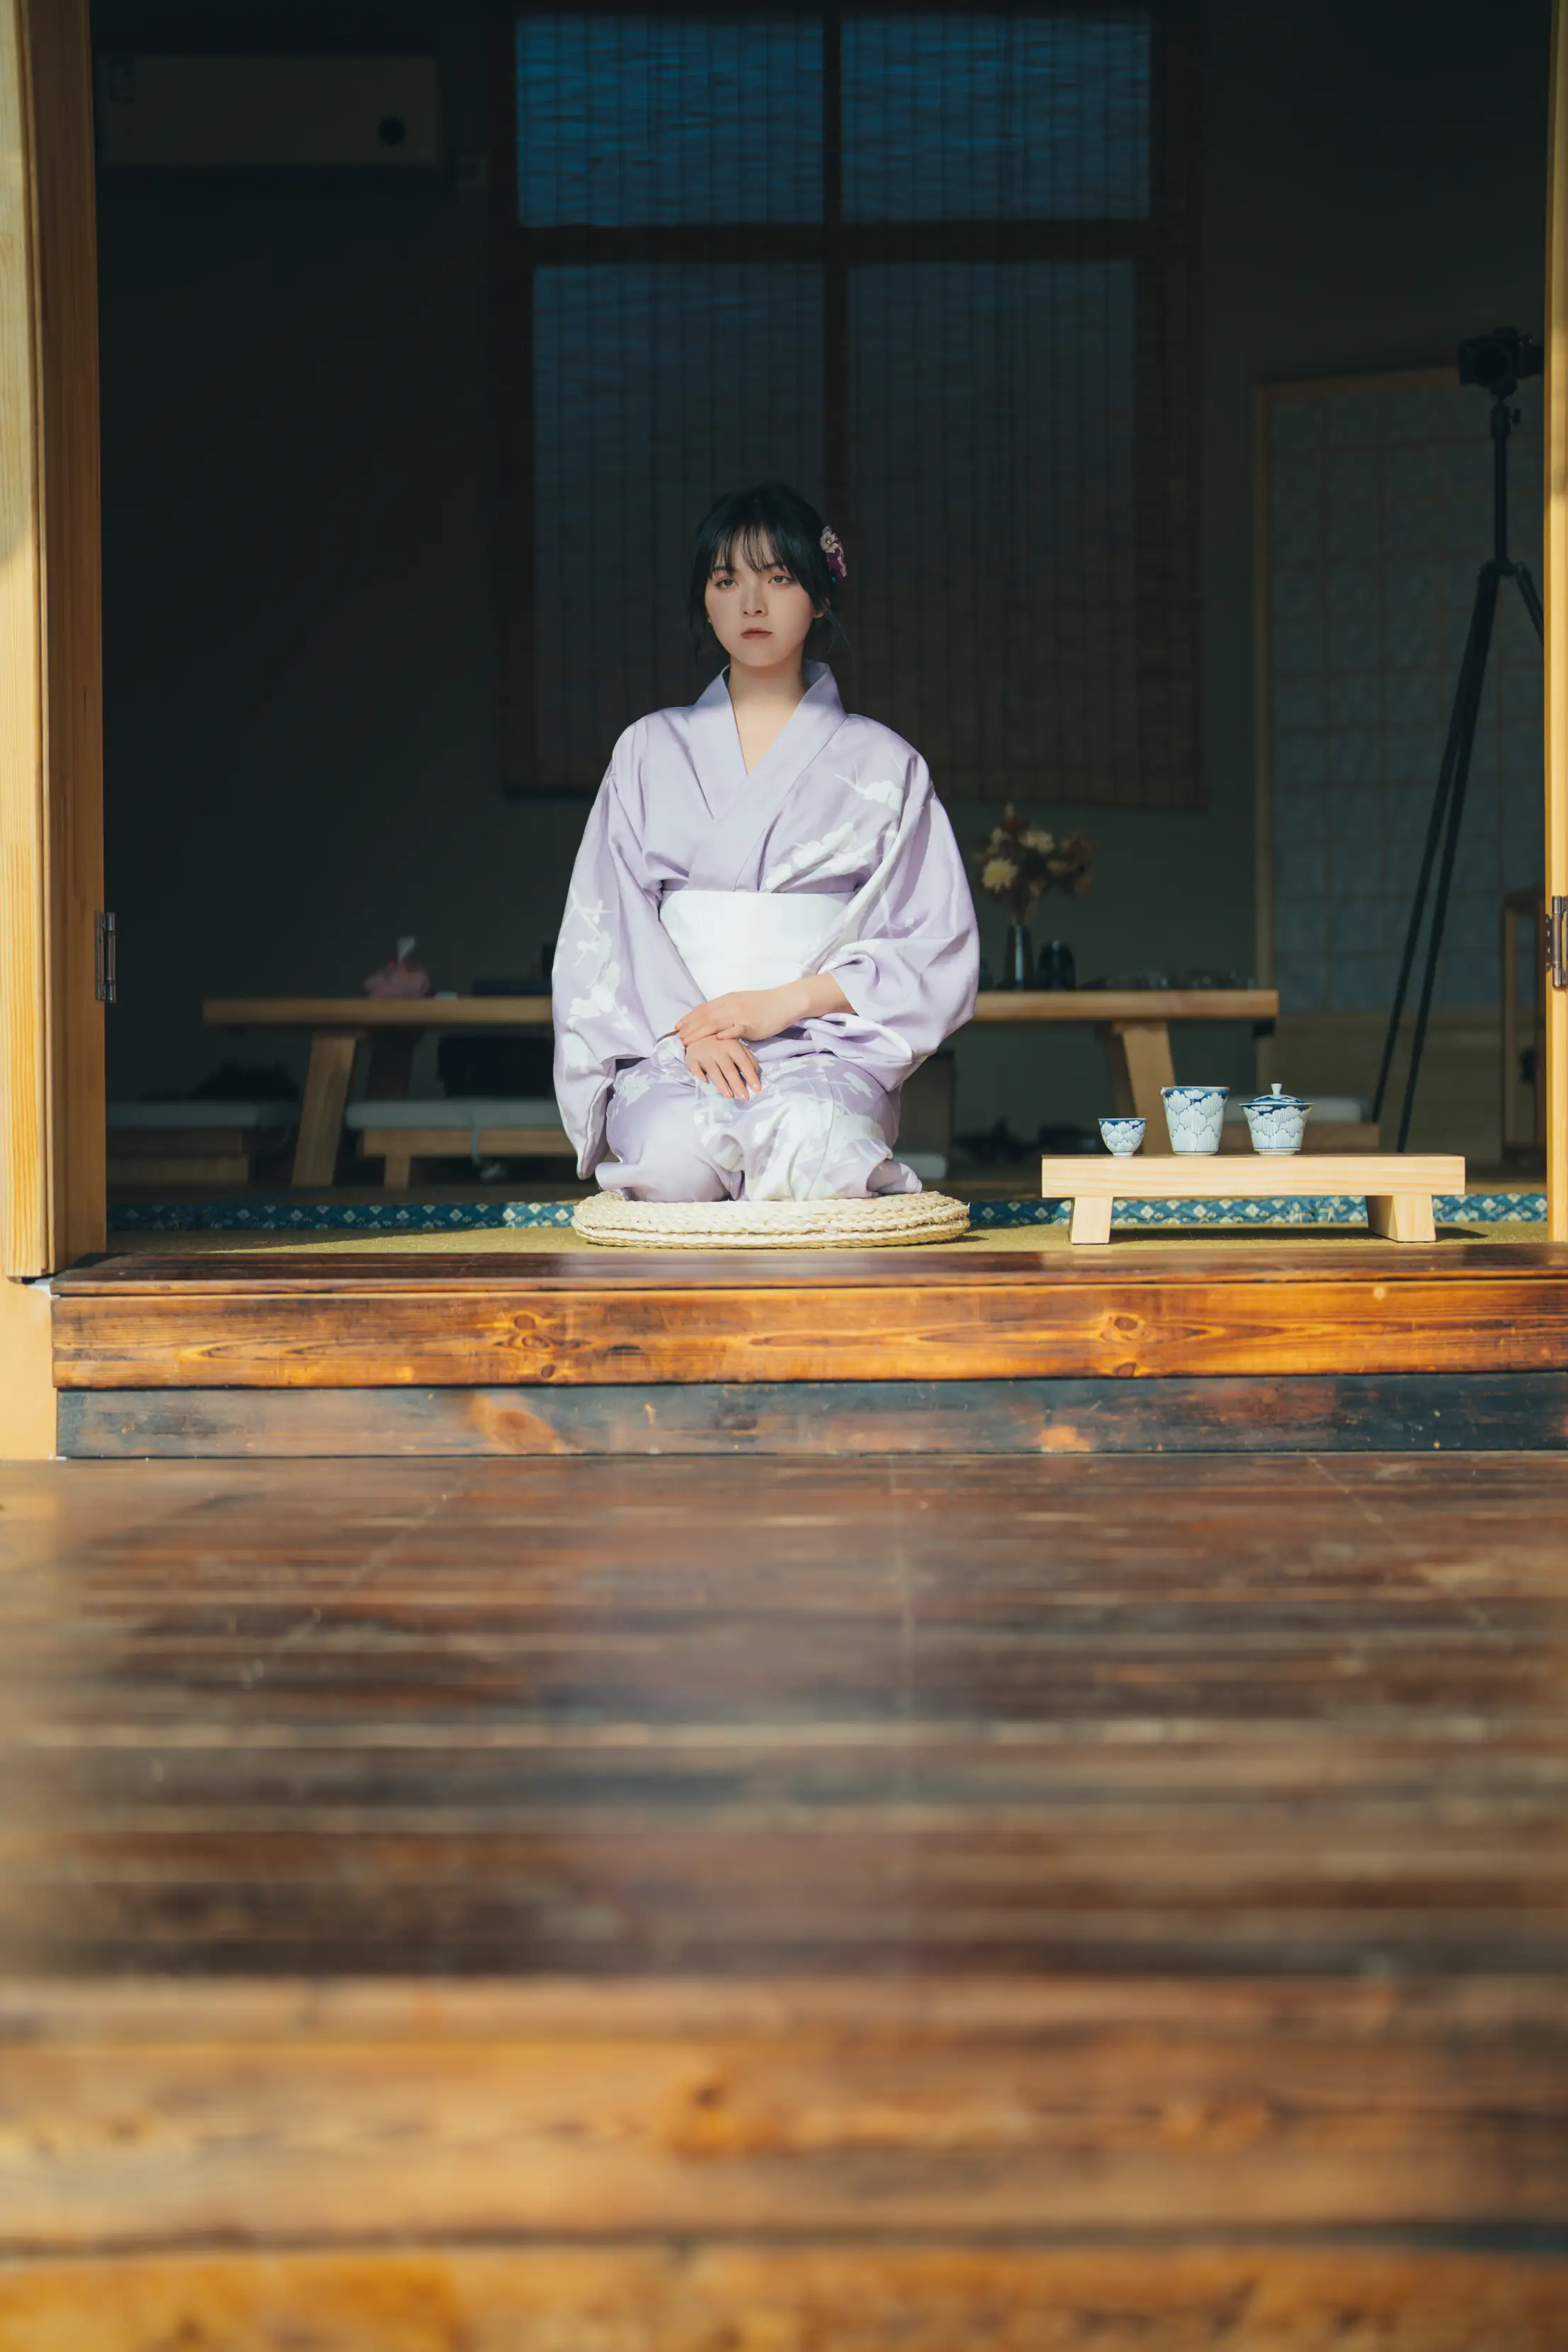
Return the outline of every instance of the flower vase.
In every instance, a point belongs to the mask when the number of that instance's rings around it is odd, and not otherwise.
[[[1030,989],[1034,984],[1034,960],[1030,930],[1026,924],[1010,923],[1007,929],[1000,986],[1005,989]]]

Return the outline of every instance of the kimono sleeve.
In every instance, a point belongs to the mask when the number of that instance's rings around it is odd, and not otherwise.
[[[961,854],[923,761],[911,751],[903,807],[881,859],[849,909],[847,935],[825,958],[821,968],[837,978],[853,1009],[810,1024],[817,1044],[873,1071],[884,1086],[894,1087],[973,1014],[978,984],[979,946],[973,904]]]
[[[641,725],[621,737],[590,814],[574,866],[552,968],[555,1093],[563,1124],[576,1150],[579,1173],[586,1177],[605,1156],[605,1108],[618,1069],[654,1055],[679,1019],[701,998],[658,919],[658,898],[642,846]]]

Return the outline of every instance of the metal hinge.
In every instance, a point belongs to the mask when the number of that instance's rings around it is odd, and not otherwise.
[[[98,911],[95,916],[95,994],[100,1003],[113,1003],[117,1001],[117,939],[116,918],[112,912]]]
[[[1545,969],[1554,990],[1568,990],[1568,896],[1558,895],[1552,898],[1549,908],[1545,941]]]

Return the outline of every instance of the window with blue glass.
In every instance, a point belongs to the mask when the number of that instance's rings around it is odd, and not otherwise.
[[[637,713],[700,690],[680,618],[689,535],[714,495],[766,474],[795,479],[837,526],[850,551],[846,698],[920,740],[947,793],[1181,807],[1195,803],[1183,125],[1184,0],[1134,6],[735,9],[688,1],[655,10],[556,7],[519,12],[511,26],[516,168],[498,225],[498,405],[504,471],[504,749],[510,789],[551,791],[596,783],[613,734]]]
[[[965,13],[846,16],[842,32],[843,206],[850,220],[1135,220],[1147,215],[1150,186],[1151,26],[1148,16]]]
[[[517,27],[519,217],[531,226],[805,222],[822,218],[823,143],[823,45],[821,19],[680,17],[662,14],[634,16],[561,14],[521,18]]]

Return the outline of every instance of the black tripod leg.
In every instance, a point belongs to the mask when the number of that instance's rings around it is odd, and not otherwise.
[[[1427,941],[1427,950],[1395,1149],[1402,1151],[1406,1147],[1427,1028],[1449,898],[1497,600],[1499,572],[1489,562],[1481,571],[1455,714],[1459,730],[1447,830]]]
[[[1543,613],[1542,602],[1531,574],[1524,564],[1516,564],[1514,572],[1525,607],[1539,639],[1543,642]]]
[[[1478,634],[1489,564],[1478,577],[1471,618],[1456,685],[1454,698],[1396,982],[1373,1104],[1373,1120],[1380,1122],[1425,915],[1428,891],[1447,812],[1456,763],[1464,731],[1464,714],[1468,707],[1471,669],[1477,656]]]

